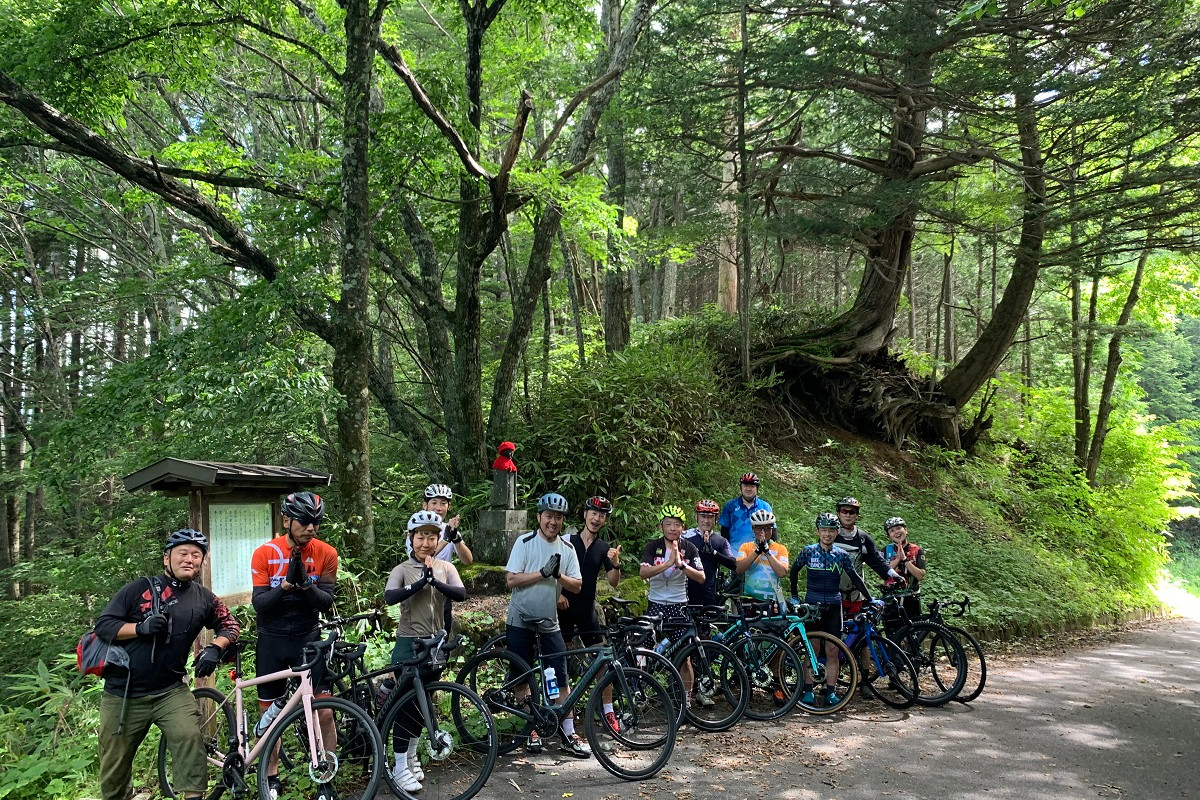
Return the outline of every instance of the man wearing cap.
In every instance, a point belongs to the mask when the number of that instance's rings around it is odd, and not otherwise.
[[[742,545],[755,540],[754,532],[750,520],[750,515],[759,510],[769,511],[773,510],[769,503],[758,497],[760,481],[756,473],[748,472],[740,479],[740,495],[729,500],[724,506],[718,520],[723,535],[729,542],[733,551],[737,552]]]
[[[104,800],[123,800],[132,793],[132,766],[137,750],[153,724],[159,727],[173,762],[172,789],[185,798],[200,797],[207,792],[207,766],[199,712],[186,681],[185,666],[194,642],[204,628],[214,629],[216,636],[195,661],[194,672],[198,678],[212,675],[225,648],[238,639],[240,626],[223,602],[206,587],[196,582],[210,545],[202,532],[184,528],[169,535],[163,549],[163,574],[153,577],[143,577],[124,585],[109,602],[96,622],[95,632],[102,641],[122,647],[129,655],[126,669],[106,668],[100,708],[99,750],[101,795]]]

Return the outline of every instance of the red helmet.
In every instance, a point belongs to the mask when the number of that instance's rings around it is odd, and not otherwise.
[[[613,510],[613,505],[608,499],[602,496],[592,496],[584,503],[584,510],[591,510],[606,514],[611,514]]]
[[[695,509],[698,514],[720,514],[720,507],[718,503],[711,499],[703,499],[696,503]]]
[[[757,486],[760,485],[760,481],[757,475],[752,472],[748,472],[741,477],[740,484],[749,484]]]

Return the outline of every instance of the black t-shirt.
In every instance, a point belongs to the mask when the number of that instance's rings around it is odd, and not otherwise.
[[[562,590],[567,599],[571,612],[575,614],[590,613],[594,605],[600,575],[616,567],[608,558],[609,545],[604,539],[596,538],[589,547],[585,547],[581,533],[575,533],[566,538],[576,552],[582,577],[582,586],[580,592],[575,594]]]

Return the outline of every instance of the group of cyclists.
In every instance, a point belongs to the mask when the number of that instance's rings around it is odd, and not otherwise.
[[[861,504],[853,496],[840,499],[834,512],[816,516],[816,542],[803,548],[794,562],[779,537],[774,511],[758,494],[760,481],[753,472],[741,477],[739,494],[723,505],[706,498],[694,504],[695,526],[685,530],[687,515],[679,505],[665,504],[657,517],[660,536],[648,542],[640,555],[639,574],[648,584],[648,613],[668,622],[688,620],[689,606],[718,604],[723,574],[740,578],[743,595],[798,606],[798,574],[807,569],[805,602],[820,608],[812,627],[840,636],[844,617],[875,601],[858,571],[865,564],[889,584],[914,586],[926,576],[923,549],[910,541],[904,520],[892,516],[883,525],[890,542],[883,552],[857,524]],[[205,627],[216,634],[192,665],[197,677],[210,676],[241,628],[222,601],[196,581],[210,546],[204,534],[188,528],[171,534],[163,547],[163,574],[127,583],[106,606],[96,625],[97,636],[130,652],[128,671],[106,675],[99,740],[101,789],[104,800],[124,800],[130,794],[133,757],[152,724],[157,725],[173,758],[175,792],[184,797],[202,797],[208,781],[196,707],[188,692],[185,668],[194,642]],[[564,536],[570,506],[563,495],[552,491],[537,499],[535,528],[514,541],[505,568],[510,598],[504,630],[508,649],[532,664],[536,652],[557,681],[559,703],[569,694],[565,637],[578,636],[587,647],[603,640],[596,600],[600,578],[616,588],[622,576],[622,551],[601,536],[614,507],[606,497],[593,496],[584,503],[580,526]],[[333,606],[338,564],[337,549],[317,536],[326,511],[321,497],[310,492],[295,492],[281,503],[282,534],[254,550],[250,565],[257,627],[256,672],[261,675],[302,664],[305,645],[320,638],[320,615]],[[388,576],[383,600],[400,611],[391,663],[412,659],[414,640],[450,630],[453,603],[464,601],[468,592],[453,562],[472,563],[474,557],[459,529],[459,516],[450,516],[453,496],[449,486],[433,483],[425,489],[422,507],[407,521],[407,556]],[[392,732],[391,777],[406,792],[420,792],[423,779],[415,733],[398,724]],[[592,756],[568,712],[558,731],[532,731],[525,747],[540,753],[547,737],[557,735],[560,751],[579,759]],[[259,708],[265,718],[284,702],[286,680],[259,686]],[[694,689],[693,671],[686,662],[679,667],[687,705],[711,706],[713,699]],[[607,695],[603,707],[605,722],[616,732],[621,724]],[[268,773],[268,797],[275,800],[283,791],[273,767]],[[821,691],[836,700],[836,668]],[[318,787],[318,800],[335,800],[332,787]],[[673,627],[672,641],[683,635],[682,627]],[[818,687],[806,687],[808,703]]]

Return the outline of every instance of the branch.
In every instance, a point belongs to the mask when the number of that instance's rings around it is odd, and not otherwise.
[[[918,162],[909,173],[909,177],[913,178],[948,169],[955,166],[977,163],[989,154],[985,150],[972,148],[965,151],[951,153]]]
[[[377,49],[391,68],[406,85],[418,106],[443,134],[458,155],[468,173],[484,179],[491,180],[493,176],[476,160],[466,142],[449,121],[435,106],[406,62],[401,52],[393,45],[384,42],[381,37],[376,37]]]
[[[580,90],[555,122],[546,139],[533,155],[533,160],[541,160],[545,158],[550,148],[559,135],[571,116],[581,103],[598,90],[610,82],[618,78],[623,72],[623,68],[613,68],[592,83]]]
[[[492,185],[492,192],[497,205],[502,205],[507,193],[511,171],[519,154],[526,126],[533,107],[532,97],[527,91],[523,91],[517,107],[512,133],[502,157],[499,171],[496,180]]]
[[[863,169],[874,174],[883,175],[886,171],[886,162],[880,159],[851,156],[829,151],[817,150],[791,145],[779,145],[763,148],[760,152],[767,153],[776,152],[804,158],[823,158]]]

